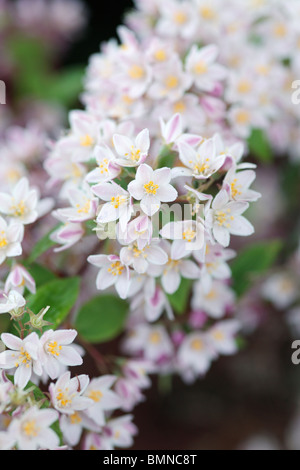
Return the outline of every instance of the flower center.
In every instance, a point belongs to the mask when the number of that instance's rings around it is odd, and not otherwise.
[[[1,231],[0,234],[0,249],[3,248],[5,248],[8,244],[8,243],[5,232],[3,231]]]
[[[80,424],[82,421],[82,419],[79,414],[75,412],[75,413],[70,416],[70,420],[71,424],[76,425],[76,424]]]
[[[230,221],[234,220],[234,217],[229,215],[231,213],[231,209],[227,209],[226,211],[217,211],[216,214],[216,219],[218,223],[219,226],[224,226],[224,225],[228,228],[230,228]]]
[[[108,173],[108,166],[109,162],[108,159],[103,159],[103,160],[99,165],[100,170],[101,174]]]
[[[194,73],[198,74],[199,75],[203,74],[207,72],[208,68],[207,64],[203,61],[199,61],[194,67]]]
[[[154,184],[153,180],[152,182],[151,180],[149,183],[144,185],[144,188],[147,194],[154,195],[156,195],[158,188],[159,190],[159,185]]]
[[[166,83],[167,88],[172,89],[178,87],[179,81],[177,77],[173,75],[172,75],[168,77],[167,76]]]
[[[194,339],[191,343],[191,349],[197,351],[198,351],[202,350],[204,345],[203,346],[203,342],[199,339]]]
[[[40,430],[40,429],[37,425],[36,420],[29,420],[31,421],[27,421],[23,424],[22,429],[23,433],[27,436],[25,437],[32,438],[37,437]]]
[[[237,186],[237,179],[234,179],[231,184],[231,190],[232,196],[234,199],[237,195],[241,195],[243,193],[237,189],[242,187],[241,186]]]
[[[132,145],[130,154],[128,153],[125,154],[125,156],[130,158],[132,161],[137,162],[140,160],[141,154],[141,150],[139,149],[137,149],[133,146]]]
[[[90,211],[91,201],[87,200],[85,204],[85,205],[76,204],[76,206],[78,214],[88,214]]]
[[[92,135],[87,134],[86,135],[81,137],[80,142],[81,146],[85,147],[89,147],[93,146],[94,142],[94,139],[90,136]]]
[[[214,19],[216,15],[215,14],[214,10],[208,6],[204,6],[200,8],[200,12],[201,16],[205,19],[210,20]]]
[[[191,242],[195,237],[196,236],[196,232],[192,229],[191,228],[187,229],[184,233],[183,231],[183,240],[188,241],[186,242]]]
[[[184,102],[182,101],[177,101],[179,102],[175,103],[173,107],[174,113],[181,113],[185,112],[186,108],[186,106]]]
[[[179,25],[182,25],[186,23],[188,19],[188,18],[187,14],[183,11],[176,11],[174,15],[174,22]]]
[[[274,35],[278,37],[285,37],[287,34],[287,30],[286,26],[282,23],[278,23],[274,28]]]
[[[11,209],[12,212],[15,217],[20,217],[24,216],[26,209],[25,203],[22,199],[18,204],[12,206]]]
[[[236,119],[239,124],[247,124],[250,120],[250,115],[248,111],[242,110],[237,113]]]
[[[167,55],[165,51],[166,50],[160,49],[155,52],[154,56],[156,60],[161,62],[166,61],[167,57]]]
[[[251,90],[252,89],[252,85],[250,81],[246,80],[241,80],[238,85],[238,92],[244,94],[249,93]]]
[[[61,349],[62,351],[62,346],[58,345],[59,344],[55,341],[53,342],[48,343],[47,348],[47,352],[53,356],[54,356],[58,357],[60,354]]]
[[[216,341],[220,341],[224,340],[225,337],[223,332],[219,330],[215,330],[217,331],[213,332],[213,337]]]
[[[30,354],[26,351],[25,351],[23,347],[20,349],[20,353],[17,360],[15,364],[16,369],[17,368],[21,365],[25,365],[27,369],[28,367],[29,369],[31,362],[31,358]],[[15,357],[15,355],[12,356]]]
[[[59,406],[63,408],[68,407],[72,404],[72,401],[74,394],[72,395],[70,394],[68,389],[62,390],[63,389],[58,389],[58,392],[56,396],[56,400],[58,401]]]
[[[123,273],[125,268],[124,267],[120,261],[118,261],[116,262],[111,264],[110,267],[109,269],[108,267],[108,271],[111,275],[115,276],[119,276]]]
[[[129,71],[129,75],[131,79],[137,80],[142,79],[145,75],[145,71],[143,67],[139,65],[133,65]]]
[[[149,339],[150,343],[153,344],[159,344],[161,341],[161,334],[158,332],[154,332],[150,334]]]
[[[100,402],[103,396],[103,393],[99,390],[91,390],[88,395],[88,397],[94,401],[96,403]]]
[[[119,208],[119,206],[125,203],[126,203],[127,199],[126,196],[116,196],[111,198],[111,202],[114,206],[115,209]]]

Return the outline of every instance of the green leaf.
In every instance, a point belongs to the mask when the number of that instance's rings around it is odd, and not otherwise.
[[[177,156],[176,153],[171,150],[171,146],[164,146],[158,158],[158,168],[165,168],[163,167],[173,168],[175,161]]]
[[[70,67],[61,72],[58,76],[48,77],[47,89],[43,91],[43,98],[49,101],[56,102],[60,103],[69,108],[73,103],[76,103],[79,96],[83,88],[83,80],[85,69],[84,67]]]
[[[55,329],[59,327],[66,318],[75,304],[79,294],[79,288],[80,278],[69,278],[67,279],[56,279],[45,284],[37,290],[36,295],[30,295],[28,299],[27,307],[36,314],[40,312],[40,310],[49,306],[51,307],[44,318],[44,320],[52,323],[51,328]]]
[[[127,302],[112,295],[103,295],[93,299],[82,307],[79,312],[75,322],[75,327],[78,331],[80,336],[86,341],[93,343],[103,343],[115,339],[123,330],[124,325],[129,308]]]
[[[246,248],[244,251],[240,252],[237,258],[232,264],[233,287],[238,296],[243,295],[251,285],[254,279],[266,273],[275,263],[283,246],[282,242],[278,240],[264,242],[258,243]]]
[[[251,136],[248,140],[248,144],[250,152],[253,156],[257,158],[260,162],[265,163],[271,163],[273,159],[273,155],[272,150],[270,143],[265,134],[261,129],[253,129]]]
[[[35,245],[27,261],[30,264],[34,262],[38,258],[49,250],[56,245],[56,243],[50,239],[50,235],[56,231],[60,226],[60,224],[59,224],[38,241]]]
[[[181,315],[185,313],[187,309],[189,301],[191,290],[192,285],[192,281],[187,279],[182,279],[180,286],[177,291],[173,294],[167,296],[169,300],[172,307],[177,314]]]
[[[36,263],[31,264],[28,268],[27,266],[28,271],[35,281],[36,283],[37,288],[38,288],[47,283],[55,279],[56,279],[55,275],[49,270],[43,266],[40,265]]]
[[[0,335],[5,332],[9,331],[10,323],[10,315],[8,314],[1,314],[0,317]]]

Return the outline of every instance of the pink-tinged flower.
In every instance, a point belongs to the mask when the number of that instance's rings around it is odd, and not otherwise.
[[[105,436],[113,447],[126,448],[130,448],[133,444],[133,437],[138,433],[137,427],[132,423],[133,415],[126,415],[112,420],[107,423],[103,431]]]
[[[232,250],[228,249],[224,249],[221,245],[217,244],[212,244],[208,242],[205,248],[205,254],[204,259],[202,252],[194,252],[193,255],[196,260],[201,266],[201,280],[204,287],[208,292],[211,288],[213,279],[221,280],[225,280],[231,278],[231,272],[230,268],[227,263],[227,261],[232,259],[236,256],[236,252]]]
[[[249,188],[257,176],[254,170],[239,171],[233,166],[228,172],[224,180],[223,184],[223,188],[227,190],[232,200],[236,201],[253,202],[258,200],[261,196],[261,194]]]
[[[126,339],[124,345],[125,352],[136,355],[143,354],[143,358],[154,363],[167,362],[172,358],[174,350],[173,345],[168,333],[164,327],[160,325],[156,325],[154,326],[146,324],[142,324],[129,331],[129,335]]]
[[[115,179],[119,175],[121,170],[117,164],[116,165],[117,161],[115,156],[109,148],[108,146],[98,145],[94,151],[94,156],[96,160],[97,168],[96,168],[86,175],[86,181],[89,183],[99,183],[109,181]]]
[[[209,316],[216,319],[219,319],[223,317],[228,309],[230,309],[234,305],[235,297],[233,290],[228,287],[225,283],[216,280],[211,283],[210,290],[206,291],[206,286],[202,284],[201,279],[196,283],[194,284],[193,291],[193,295],[191,303],[193,310],[202,310]]]
[[[274,304],[276,308],[281,309],[285,309],[291,306],[299,297],[298,279],[296,279],[291,273],[287,272],[278,272],[269,277],[265,282],[262,287],[262,294],[265,299],[268,300]]]
[[[136,360],[130,360],[126,362],[122,369],[122,371],[125,377],[135,382],[141,389],[145,389],[151,387],[151,381],[148,374],[154,373],[155,369],[152,362],[138,359]]]
[[[53,211],[52,215],[63,223],[63,225],[50,235],[50,239],[61,246],[54,249],[55,252],[59,252],[67,250],[73,246],[80,241],[83,237],[85,233],[84,226],[80,223],[76,223],[66,222],[65,218],[60,215],[57,211]]]
[[[122,409],[127,412],[132,410],[136,405],[145,399],[141,391],[143,389],[150,387],[151,383],[148,373],[154,372],[154,368],[151,362],[140,360],[133,360],[127,362],[122,369],[124,377],[118,379],[115,389],[122,401]]]
[[[129,193],[120,186],[112,181],[108,183],[101,183],[97,185],[92,188],[93,192],[102,200],[108,202],[101,207],[97,219],[97,223],[101,224],[115,221],[119,219],[122,230],[126,230],[125,229],[131,217],[133,210],[131,198]]]
[[[35,281],[28,271],[21,265],[15,265],[12,269],[6,281],[5,286],[5,292],[9,292],[11,290],[18,291],[20,294],[24,294],[25,287],[34,295],[36,291],[36,285]]]
[[[95,117],[83,111],[72,111],[69,116],[71,129],[70,134],[58,141],[57,148],[60,152],[72,153],[72,162],[84,162],[89,161],[92,156],[93,151],[96,145],[98,144],[100,136],[99,127],[99,120]]]
[[[43,368],[52,380],[56,379],[60,374],[61,369],[60,365],[69,366],[80,366],[83,362],[82,357],[71,344],[77,336],[77,332],[74,330],[57,330],[59,331],[47,330],[42,336],[40,340],[39,357]]]
[[[82,447],[82,450],[86,451],[97,450],[113,450],[113,448],[108,438],[98,434],[94,433],[87,433],[84,440]]]
[[[115,74],[115,82],[119,88],[121,82],[121,88],[131,100],[135,100],[141,97],[145,94],[152,80],[152,69],[147,62],[144,55],[137,51],[132,54],[127,54],[120,58],[120,72]]]
[[[160,121],[161,130],[161,134],[164,140],[164,141],[167,145],[175,143],[179,137],[183,134],[183,126],[181,114],[177,113],[170,120],[166,122],[161,118]]]
[[[38,200],[39,198],[38,191],[34,189],[30,189],[29,184],[27,178],[22,178],[16,185],[13,189],[11,195],[4,193],[0,193],[0,212],[11,218],[12,220],[20,222],[24,225],[31,224],[37,220],[38,216]]]
[[[30,380],[33,373],[41,377],[42,374],[42,367],[38,357],[39,339],[37,333],[32,333],[23,340],[9,333],[3,333],[0,338],[6,346],[10,349],[5,351],[0,354],[0,367],[3,369],[16,369],[14,376],[14,382],[20,389],[24,389]]]
[[[208,212],[206,220],[207,224],[212,230],[213,235],[216,241],[221,245],[225,247],[229,246],[230,240],[230,235],[245,236],[249,236],[254,233],[254,229],[251,223],[244,217],[241,215],[248,209],[249,204],[245,202],[236,202],[230,201],[228,193],[225,189],[222,189],[213,200],[212,207]]]
[[[137,405],[145,400],[145,398],[137,384],[129,379],[123,378],[119,378],[116,384],[115,389],[117,393],[120,398],[122,404],[120,408],[126,412],[131,412]]]
[[[161,276],[161,282],[163,288],[167,294],[173,294],[178,290],[182,277],[189,279],[197,279],[200,275],[200,270],[194,262],[185,258],[189,255],[186,250],[182,250],[182,245],[174,241],[172,245],[164,240],[161,245],[168,254],[167,261],[162,267],[156,267],[155,272],[156,275]]]
[[[26,301],[22,295],[17,291],[16,290],[12,290],[7,294],[9,295],[3,294],[0,297],[0,314],[12,312],[16,313],[21,310],[23,311],[23,307],[26,305]]]
[[[222,167],[225,161],[225,155],[217,154],[217,150],[215,144],[214,139],[208,139],[201,143],[196,150],[192,146],[185,142],[179,142],[178,145],[179,155],[181,162],[185,165],[186,169],[182,168],[178,176],[192,176],[198,179],[208,179]]]
[[[188,382],[194,381],[197,377],[205,375],[209,369],[213,360],[216,358],[216,354],[206,334],[198,332],[196,332],[186,336],[178,351],[177,358],[177,367],[183,378]]]
[[[195,32],[198,22],[197,15],[195,9],[191,3],[187,1],[182,1],[180,2],[172,0],[165,0],[164,2],[160,2],[158,5],[160,16],[158,23],[156,27],[158,33],[164,36],[174,37],[179,36],[185,39],[192,38]]]
[[[0,449],[1,451],[5,451],[12,450],[12,449],[15,445],[16,441],[14,436],[12,433],[8,432],[1,431],[0,434]]]
[[[80,223],[85,221],[94,219],[95,218],[98,205],[98,200],[92,194],[89,187],[85,186],[84,189],[71,188],[68,192],[68,197],[71,207],[56,210],[56,213],[59,217],[68,221],[72,223]]]
[[[42,410],[35,406],[33,406],[26,411],[19,417],[14,417],[9,427],[9,434],[14,437],[14,440],[17,446],[18,450],[38,450],[42,449],[49,450],[53,450],[59,446],[59,439],[57,434],[51,429],[51,425],[58,420],[58,415],[57,411],[49,409],[42,409]]]
[[[129,269],[118,256],[114,255],[107,256],[105,255],[93,255],[88,258],[88,262],[100,269],[98,276],[97,275],[96,285],[99,290],[104,290],[114,285],[120,297],[123,299],[127,298],[130,285],[130,274]]]
[[[165,265],[168,261],[168,257],[164,250],[155,242],[145,246],[143,249],[139,249],[137,245],[135,244],[122,248],[120,255],[123,262],[128,266],[132,266],[135,271],[140,274],[145,273],[148,269],[149,265],[156,265],[161,266]]]
[[[110,390],[112,386],[116,381],[117,377],[112,375],[108,375],[92,379],[84,394],[84,396],[92,400],[93,404],[85,411],[85,414],[91,419],[99,426],[104,426],[105,422],[105,412],[112,411],[118,409],[121,405],[121,401],[119,396],[114,392]]]
[[[154,170],[149,166],[143,163],[137,170],[136,179],[128,185],[128,189],[132,197],[137,200],[141,201],[140,204],[143,211],[146,215],[151,216],[155,214],[160,208],[162,202],[171,202],[177,199],[178,194],[174,187],[170,184],[171,178],[171,171],[169,168],[165,168]]]
[[[149,97],[154,100],[168,99],[173,102],[179,100],[192,85],[192,79],[190,75],[184,72],[181,61],[176,58],[165,65],[157,66],[155,70],[155,80],[148,90]]]
[[[75,412],[86,410],[93,405],[93,401],[83,395],[89,383],[89,377],[86,375],[80,375],[71,379],[71,375],[70,372],[66,372],[59,378],[55,384],[51,383],[49,387],[49,391],[51,396],[51,401],[55,409],[64,414],[71,415]]]
[[[143,250],[146,246],[150,244],[152,237],[153,232],[153,228],[152,223],[148,216],[142,215],[135,219],[130,222],[126,227],[125,231],[122,231],[120,225],[117,235],[118,241],[123,245],[129,245],[133,243],[136,243],[139,250]]]
[[[24,233],[24,226],[21,224],[16,222],[12,222],[8,225],[6,221],[0,216],[0,265],[4,262],[7,257],[16,257],[22,255],[22,248],[21,243],[23,239]]]
[[[150,148],[150,138],[148,129],[144,129],[144,130],[140,132],[134,140],[133,140],[126,136],[117,134],[113,135],[113,141],[116,152],[120,157],[116,159],[116,163],[122,167],[135,167],[145,162]]]
[[[194,45],[191,49],[186,59],[186,70],[192,77],[197,88],[202,91],[209,92],[213,91],[218,83],[226,78],[227,72],[225,68],[219,64],[215,63],[218,55],[218,48],[214,45],[210,45],[199,49],[197,45]]]
[[[10,406],[11,400],[11,392],[13,391],[14,387],[14,386],[11,381],[6,378],[4,371],[2,371],[2,376],[0,376],[0,413],[2,414],[6,408]],[[0,450],[1,448],[1,443],[0,445]]]
[[[60,428],[63,434],[64,441],[73,448],[78,445],[80,441],[82,434],[83,430],[87,430],[95,432],[100,432],[101,427],[96,425],[93,420],[87,417],[84,411],[77,411],[70,415],[65,414],[61,416],[60,421],[59,419]]]
[[[220,322],[216,324],[206,332],[210,340],[213,347],[217,354],[227,355],[231,355],[237,352],[238,349],[236,341],[236,336],[237,332],[241,329],[241,325],[238,321],[234,320],[225,320],[227,321]]]
[[[165,225],[160,232],[161,237],[168,240],[172,240],[176,241],[175,247],[177,251],[183,253],[187,256],[193,251],[201,250],[204,244],[204,226],[202,220],[198,219],[199,220],[187,220],[175,222],[171,222]]]

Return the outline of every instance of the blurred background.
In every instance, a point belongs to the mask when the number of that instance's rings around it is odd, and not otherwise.
[[[239,304],[239,315],[245,326],[245,338],[241,344],[241,350],[236,356],[219,360],[204,379],[193,385],[186,385],[178,378],[154,379],[153,387],[146,394],[147,400],[134,410],[135,422],[139,429],[134,449],[188,449],[300,448],[300,367],[293,364],[291,360],[293,340],[300,336],[299,313],[290,314],[290,304],[276,306],[271,302],[263,300],[262,287],[273,273],[262,270],[262,275],[254,275],[252,292]],[[46,36],[36,41],[27,30],[15,28],[9,38],[0,36],[0,52],[5,49],[0,62],[0,79],[7,81],[7,110],[0,109],[0,133],[14,113],[16,122],[23,124],[27,112],[25,103],[31,103],[32,113],[34,103],[39,107],[37,113],[41,117],[41,102],[46,106],[45,114],[49,117],[49,109],[61,115],[57,128],[49,122],[50,133],[57,134],[60,126],[66,126],[67,109],[80,108],[79,96],[85,68],[90,55],[98,51],[101,42],[116,36],[116,28],[121,23],[125,11],[133,6],[129,0],[112,0],[108,2],[96,0],[85,0],[86,10],[84,14],[86,21],[77,31],[58,41],[51,40]],[[275,261],[275,272],[288,273],[295,282],[295,289],[299,289],[299,266],[294,267],[299,234],[298,220],[300,205],[300,173],[298,164],[291,164],[283,157],[270,164],[260,164],[255,189],[263,193],[262,202],[254,207],[249,217],[256,228],[256,234],[252,241],[288,240]],[[244,250],[243,243],[239,240],[233,248]]]

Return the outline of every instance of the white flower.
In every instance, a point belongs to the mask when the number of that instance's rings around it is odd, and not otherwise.
[[[230,235],[247,236],[254,234],[254,229],[251,223],[244,217],[241,215],[248,209],[249,204],[245,202],[234,202],[230,201],[228,193],[225,189],[222,189],[213,200],[212,207],[208,212],[207,218],[206,220],[208,225],[212,230],[214,237],[218,243],[225,247],[229,246],[230,240]]]
[[[93,401],[93,405],[88,408],[85,412],[87,416],[91,419],[99,426],[103,426],[105,423],[105,412],[114,410],[120,408],[121,404],[121,400],[117,394],[110,389],[115,382],[118,377],[111,375],[107,375],[101,377],[92,379],[89,385],[85,391],[84,396],[87,397]]]
[[[198,332],[196,332],[186,336],[180,347],[177,355],[178,367],[179,370],[185,380],[190,381],[194,380],[197,376],[202,376],[209,370],[212,360],[215,360],[216,355],[206,334]]]
[[[208,315],[213,318],[218,319],[224,316],[228,308],[231,308],[234,303],[235,298],[234,293],[227,285],[219,281],[213,281],[211,284],[210,289],[208,292],[200,279],[197,283],[194,284],[192,302],[191,302],[193,310],[199,310],[203,311]]]
[[[142,274],[146,272],[150,264],[157,265],[165,265],[168,261],[168,257],[164,250],[156,243],[152,243],[139,250],[138,245],[134,244],[123,248],[122,247],[120,255],[123,262],[128,266],[132,266],[137,273]]]
[[[24,294],[25,287],[34,295],[36,291],[36,286],[35,281],[28,271],[24,267],[20,265],[15,265],[12,269],[6,281],[5,286],[5,292],[9,292],[12,289],[19,292],[20,294]]]
[[[30,189],[29,184],[27,178],[22,178],[16,185],[13,189],[11,195],[4,193],[0,193],[0,212],[10,217],[12,220],[21,222],[24,225],[31,224],[36,221],[39,215],[38,210],[38,204],[39,196],[38,191],[34,189]]]
[[[68,198],[70,203],[72,207],[65,208],[55,211],[55,215],[61,219],[63,219],[71,223],[77,224],[95,218],[98,204],[98,200],[93,195],[88,185],[85,185],[83,189],[71,188],[68,192]]]
[[[83,395],[89,383],[89,377],[86,375],[80,375],[71,379],[71,375],[70,372],[66,372],[59,378],[55,384],[51,382],[49,389],[52,403],[55,409],[61,413],[71,415],[75,412],[85,410],[94,403],[93,401]]]
[[[198,179],[208,179],[222,167],[225,161],[225,155],[218,155],[214,139],[209,139],[203,141],[196,150],[192,146],[185,142],[178,142],[179,155],[181,162],[190,170],[178,169],[178,175],[187,176],[192,176]],[[173,172],[174,175],[175,168]]]
[[[42,449],[53,450],[59,446],[59,440],[58,436],[50,427],[54,422],[58,420],[58,414],[56,410],[45,409],[41,410],[34,406],[33,406],[20,417],[14,417],[9,427],[9,432],[11,436],[13,436],[15,442],[19,450],[37,450]]]
[[[128,266],[116,255],[105,256],[107,255],[93,255],[88,258],[88,262],[100,269],[96,282],[97,288],[100,290],[104,290],[114,285],[120,297],[123,299],[127,298],[130,285],[130,274]]]
[[[156,66],[155,73],[155,81],[150,87],[148,93],[151,99],[156,100],[167,99],[173,102],[181,99],[184,94],[192,85],[192,79],[190,75],[184,72],[181,61],[177,58],[176,58],[165,65],[165,64]]]
[[[112,152],[109,147],[100,145],[95,148],[94,152],[94,156],[98,167],[86,175],[86,181],[89,183],[99,183],[104,182],[115,179],[119,175],[121,170],[117,164],[116,165],[117,161],[114,154]]]
[[[5,313],[13,312],[17,312],[25,306],[26,302],[26,301],[22,295],[18,292],[18,291],[12,290],[7,294],[9,295],[4,295],[0,296],[0,314]]]
[[[264,284],[262,288],[262,294],[264,298],[270,301],[279,309],[284,309],[291,306],[299,297],[299,288],[297,280],[290,273],[286,272],[281,272],[275,274],[268,279]]]
[[[7,257],[14,257],[22,255],[22,248],[21,243],[23,239],[24,233],[24,226],[21,224],[13,221],[8,225],[4,219],[0,215],[0,265],[4,262]]]
[[[63,434],[64,440],[67,444],[73,447],[77,446],[79,444],[82,434],[83,430],[87,430],[95,432],[98,432],[102,429],[98,426],[90,419],[86,416],[84,411],[77,411],[70,415],[63,414],[60,419],[60,428]]]
[[[132,422],[133,416],[129,415],[124,416],[111,420],[107,423],[104,429],[104,433],[110,443],[113,447],[126,448],[133,446],[133,436],[137,435],[137,430],[136,426]]]
[[[59,375],[61,369],[60,365],[69,366],[79,366],[83,362],[81,357],[74,347],[70,346],[78,334],[75,330],[57,330],[59,331],[47,330],[42,336],[40,340],[39,357],[42,365],[46,372],[52,380],[56,379]]]
[[[139,133],[137,137],[133,140],[125,136],[117,134],[113,135],[113,140],[114,146],[116,151],[119,156],[116,160],[117,164],[123,167],[135,167],[139,165],[145,161],[148,155],[150,144],[149,129],[145,129]]]
[[[149,166],[143,163],[137,170],[136,179],[129,184],[128,189],[132,197],[140,201],[141,208],[146,215],[151,216],[155,214],[160,208],[162,202],[172,202],[177,198],[178,194],[174,187],[170,184],[171,178],[171,171],[169,168],[165,168],[154,170]]]
[[[227,190],[232,200],[237,201],[253,202],[258,200],[261,196],[261,194],[249,188],[255,179],[256,173],[252,170],[241,171],[237,172],[235,167],[233,166],[227,173],[223,183],[223,187]]]
[[[0,354],[0,367],[4,369],[11,369],[16,368],[14,376],[14,382],[19,388],[24,389],[31,378],[33,373],[41,377],[42,373],[42,367],[38,357],[39,339],[37,333],[32,333],[23,340],[9,333],[3,333],[0,338],[6,346],[10,349],[5,351]]]
[[[225,78],[227,74],[226,69],[222,66],[215,63],[218,55],[218,48],[214,45],[210,45],[199,49],[197,45],[193,45],[186,59],[186,70],[193,78],[196,86],[200,91],[212,92],[217,84]]]
[[[119,219],[122,230],[125,230],[126,226],[130,219],[133,211],[131,199],[130,194],[120,186],[113,182],[101,183],[97,185],[92,188],[93,192],[101,199],[108,202],[101,207],[97,219],[97,223],[101,224],[115,221]]]
[[[216,353],[226,355],[231,355],[235,353],[238,349],[235,339],[237,333],[240,329],[241,325],[238,321],[234,320],[225,320],[227,321],[219,322],[210,329],[208,330],[207,334]]]

